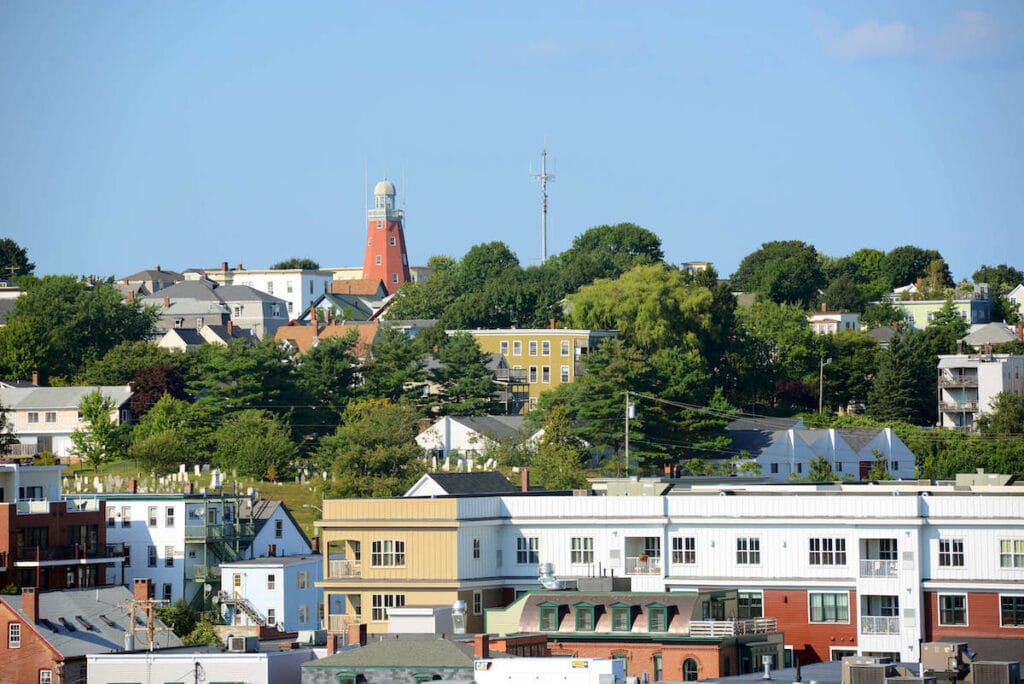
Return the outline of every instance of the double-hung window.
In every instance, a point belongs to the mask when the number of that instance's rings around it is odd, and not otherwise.
[[[535,564],[539,563],[539,539],[536,537],[517,537],[517,551],[516,560],[517,564]]]
[[[966,594],[938,594],[939,620],[939,624],[943,626],[965,626],[968,624],[967,619],[967,598]]]
[[[939,554],[938,558],[940,567],[964,567],[964,543],[962,539],[939,539]]]
[[[372,542],[371,549],[371,567],[400,567],[405,565],[405,542],[401,540],[378,540]]]
[[[694,537],[672,537],[672,560],[673,564],[696,564],[696,546]]]
[[[849,594],[845,591],[835,593],[808,593],[809,613],[809,623],[849,623]]]
[[[809,541],[809,563],[812,565],[846,565],[846,540],[843,538],[811,538]]]
[[[736,562],[740,565],[760,565],[760,542],[758,537],[741,537],[736,539]]]
[[[1000,541],[1000,567],[1005,568],[1024,568],[1024,539],[1005,539]]]
[[[593,537],[571,537],[571,562],[575,564],[589,564],[594,562]]]
[[[1024,627],[1024,594],[1017,596],[1000,596],[1001,627]]]
[[[372,606],[371,613],[371,622],[383,622],[387,620],[387,611],[389,608],[402,607],[405,605],[405,594],[371,594],[371,601]]]

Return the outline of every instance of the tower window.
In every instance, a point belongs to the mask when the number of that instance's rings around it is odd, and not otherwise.
[[[376,225],[377,228],[380,229],[383,227],[383,221],[381,220],[377,220]]]
[[[378,255],[375,256],[375,264],[377,265],[381,265],[382,263],[382,256],[378,254]]]
[[[397,242],[395,236],[390,236],[389,241],[390,246],[396,246]]]
[[[397,273],[393,273],[392,276],[392,282],[394,283],[398,283],[399,279],[398,280],[398,275]]]

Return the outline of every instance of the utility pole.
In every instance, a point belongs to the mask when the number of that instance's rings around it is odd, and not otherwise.
[[[150,598],[142,600],[135,599],[133,598],[130,603],[124,604],[118,604],[118,608],[124,608],[129,610],[130,623],[130,631],[134,642],[134,633],[139,629],[145,629],[147,633],[147,639],[148,649],[151,653],[154,649],[155,617],[155,609],[158,605],[168,603],[168,601],[161,599],[154,599]],[[138,627],[135,620],[136,610],[137,606],[146,612],[146,625],[143,627]]]
[[[629,474],[630,452],[629,434],[630,424],[630,419],[635,417],[635,405],[631,403],[629,397],[630,393],[627,389],[625,393],[626,400],[625,409],[625,475],[628,479]]]
[[[541,260],[541,264],[545,263],[547,258],[547,214],[548,206],[547,181],[554,181],[555,177],[553,174],[548,174],[546,170],[546,140],[545,145],[542,149],[541,154],[541,170],[540,174],[532,175],[531,180],[541,184],[542,207]]]
[[[825,357],[820,357],[819,380],[819,415],[823,414],[823,370],[825,365],[831,364],[832,358],[825,359]]]

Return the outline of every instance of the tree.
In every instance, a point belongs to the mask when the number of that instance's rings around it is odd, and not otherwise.
[[[288,259],[278,262],[271,266],[271,270],[289,270],[293,269],[312,270],[320,270],[319,263],[309,258],[292,257]]]
[[[505,243],[498,241],[474,245],[462,258],[459,262],[455,272],[455,280],[458,290],[463,293],[482,291],[487,283],[492,280],[504,278],[508,273],[520,270],[518,258]]]
[[[216,465],[225,470],[235,469],[240,475],[257,479],[266,479],[268,474],[273,472],[279,477],[289,475],[297,450],[290,438],[290,428],[286,423],[269,412],[250,408],[231,415],[217,430],[214,435],[215,450],[213,455]]]
[[[80,280],[72,276],[46,276],[25,286],[25,294],[18,298],[4,328],[0,329],[0,371],[7,377],[27,377],[36,369],[43,381],[70,380],[85,367],[99,359],[116,345],[125,340],[142,340],[151,330],[156,320],[155,311],[143,307],[140,302],[124,303],[118,290],[111,283]]]
[[[180,463],[194,463],[207,458],[213,449],[214,417],[203,404],[193,404],[164,394],[132,429],[130,455],[145,467],[158,472],[173,472]]]
[[[395,320],[422,319],[438,319],[460,294],[456,280],[457,261],[441,254],[429,258],[427,266],[433,270],[426,281],[405,284],[398,291],[384,314],[388,319]]]
[[[936,377],[934,357],[930,354],[920,333],[912,331],[894,336],[888,348],[880,354],[878,375],[868,396],[867,414],[879,422],[901,421],[917,425],[926,425],[934,423],[936,411],[934,384]]]
[[[22,247],[12,239],[4,238],[0,240],[0,279],[10,279],[19,276],[31,275],[34,271],[36,265],[29,261],[26,249]]]
[[[9,454],[13,445],[18,443],[18,439],[8,418],[8,408],[0,404],[0,457]]]
[[[181,639],[184,646],[203,646],[213,644],[220,642],[220,638],[212,623],[205,620],[196,625],[191,633]]]
[[[888,462],[884,453],[877,449],[872,450],[874,458],[872,465],[868,473],[868,480],[875,481],[890,480],[892,477],[888,470]]]
[[[195,452],[184,433],[169,429],[140,438],[134,439],[128,450],[128,456],[134,460],[143,468],[158,474],[172,473],[177,471],[179,464],[188,464],[194,460]]]
[[[531,472],[539,484],[549,490],[564,490],[586,488],[587,482],[583,469],[586,452],[580,442],[572,433],[572,423],[564,406],[556,406],[549,411],[544,422],[544,433],[531,467]]]
[[[422,461],[422,451],[415,441],[416,429],[416,412],[411,406],[393,403],[387,399],[350,403],[344,413],[341,426],[334,435],[323,439],[317,455],[323,465],[331,469],[333,484],[329,489],[331,497],[376,497],[399,496],[420,478],[426,469]]]
[[[740,337],[735,354],[731,361],[738,375],[736,393],[732,400],[738,405],[754,402],[764,402],[773,406],[791,403],[796,397],[804,397],[802,408],[809,409],[815,402],[800,385],[814,386],[813,398],[816,399],[816,388],[822,351],[822,338],[813,334],[802,307],[774,303],[768,300],[759,300],[752,305],[737,310]]]
[[[248,408],[256,408],[270,410],[282,415],[289,409],[293,401],[295,367],[286,348],[278,340],[267,338],[254,345],[245,340],[233,339],[226,345],[204,345],[195,353],[194,379],[188,390],[197,400],[217,415]]]
[[[818,290],[825,284],[816,248],[799,240],[764,242],[759,250],[744,257],[738,269],[730,278],[734,290],[753,292],[776,303],[795,304],[806,308],[816,300]]]
[[[920,279],[925,278],[929,275],[929,267],[935,260],[942,260],[941,254],[935,250],[926,250],[913,246],[908,245],[895,248],[887,253],[882,268],[887,280],[889,289],[915,283]],[[941,281],[944,287],[951,287],[955,284],[946,266]]]
[[[440,347],[437,356],[440,363],[431,373],[433,380],[441,386],[441,413],[449,415],[484,415],[497,412],[498,404],[495,398],[496,389],[492,377],[492,373],[487,366],[488,357],[480,351],[479,345],[470,333],[462,332],[450,336]]]
[[[336,429],[345,406],[354,395],[358,361],[353,352],[358,333],[354,330],[345,336],[322,339],[297,360],[296,382],[301,398],[301,403],[293,412],[295,427],[301,435],[308,435],[315,432],[320,435],[332,433]]]
[[[992,400],[989,410],[981,413],[976,420],[976,424],[981,434],[988,436],[1024,435],[1024,395],[1017,394],[1012,392],[1001,392]]]
[[[362,368],[363,383],[360,388],[362,397],[396,401],[420,391],[416,387],[424,381],[424,373],[420,366],[421,350],[411,342],[405,332],[397,328],[382,326],[373,344],[371,358]]]
[[[809,467],[808,480],[811,482],[827,482],[841,479],[834,472],[830,462],[821,455],[818,455],[810,460]]]
[[[105,461],[117,459],[124,454],[124,441],[122,433],[110,414],[117,408],[112,400],[103,394],[99,387],[82,397],[79,406],[79,413],[85,426],[81,428],[77,428],[71,433],[70,438],[73,444],[72,453],[97,467]]]
[[[879,344],[868,335],[860,331],[848,330],[824,337],[824,356],[832,360],[823,370],[824,398],[824,406],[831,410],[843,411],[848,405],[865,403],[878,369]]]
[[[899,329],[907,327],[907,317],[905,311],[897,306],[887,299],[883,299],[879,303],[867,304],[861,317],[861,324],[863,328],[868,329],[893,326]]]
[[[927,328],[923,331],[929,343],[929,347],[934,355],[955,353],[957,342],[965,336],[970,329],[970,325],[961,315],[951,297],[947,297],[945,303],[933,316]]]
[[[171,628],[174,633],[181,639],[192,633],[196,626],[195,616],[193,611],[182,596],[178,598],[173,605],[155,608],[155,613],[158,618]]]
[[[985,283],[989,285],[991,291],[998,294],[1004,293],[1019,284],[1024,283],[1024,274],[1021,270],[1006,264],[1000,264],[996,266],[982,265],[972,276],[973,283]]]
[[[631,223],[620,223],[613,225],[602,225],[591,228],[575,238],[571,247],[551,261],[563,278],[565,292],[571,292],[598,279],[614,279],[636,266],[661,263],[664,258],[660,240],[656,234],[638,225]]]
[[[868,297],[854,279],[846,275],[842,275],[830,281],[825,291],[824,300],[831,310],[841,311],[863,312],[868,302]]]
[[[171,351],[144,340],[126,340],[114,346],[99,359],[89,364],[79,376],[78,380],[80,384],[113,386],[114,385],[128,385],[140,370],[147,367],[161,364],[173,367],[182,377],[189,376],[191,355]]]
[[[132,395],[129,401],[129,406],[134,416],[141,417],[152,408],[160,398],[166,395],[177,399],[186,400],[190,397],[186,391],[186,381],[175,368],[166,364],[156,364],[142,368],[136,373],[131,382]]]

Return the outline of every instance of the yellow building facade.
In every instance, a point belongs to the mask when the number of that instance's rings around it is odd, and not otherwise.
[[[484,329],[460,331],[448,331],[449,334],[464,332],[471,334],[476,340],[482,352],[490,354],[501,354],[507,360],[508,372],[498,372],[498,380],[509,385],[509,394],[515,396],[512,400],[521,413],[535,406],[540,395],[564,383],[571,382],[582,372],[581,358],[605,341],[618,335],[615,331],[605,331],[551,328],[543,329],[513,329]]]

